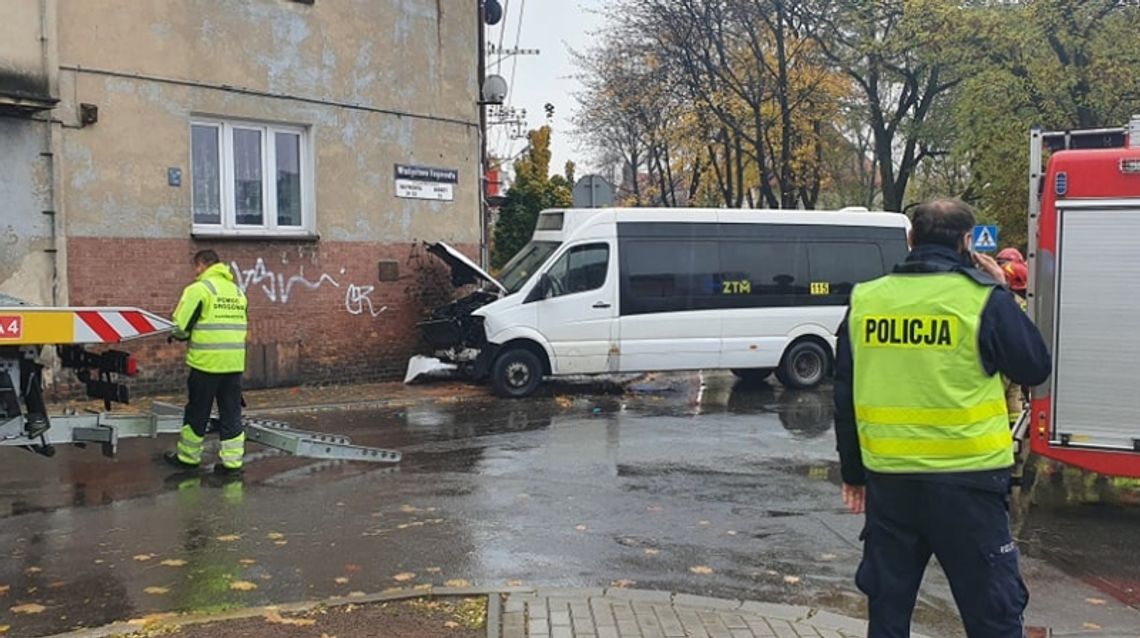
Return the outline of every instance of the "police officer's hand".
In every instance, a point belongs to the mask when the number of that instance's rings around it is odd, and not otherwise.
[[[976,266],[1000,284],[1004,286],[1007,285],[1006,275],[1004,271],[994,258],[982,253],[972,252],[971,255]]]
[[[861,485],[857,486],[844,483],[842,487],[842,495],[844,503],[851,513],[856,514],[862,514],[865,510],[866,487]]]

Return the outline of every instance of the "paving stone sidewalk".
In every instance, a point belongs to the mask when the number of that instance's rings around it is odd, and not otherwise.
[[[866,630],[866,621],[800,606],[711,598],[666,592],[610,588],[612,589],[551,590],[506,594],[500,619],[490,618],[488,637],[493,638],[864,638]]]

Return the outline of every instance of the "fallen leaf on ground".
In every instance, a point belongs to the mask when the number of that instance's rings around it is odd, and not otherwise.
[[[575,527],[576,530],[580,532],[587,531],[587,526],[583,524],[580,524]]]
[[[735,530],[726,530],[726,535],[733,536],[735,536],[739,533]]]
[[[144,588],[144,593],[152,595],[163,595],[169,593],[169,589],[165,587],[154,586]]]
[[[403,572],[397,574],[393,576],[393,579],[400,582],[403,582],[411,580],[415,578],[416,574],[411,572]]]
[[[448,629],[455,629],[459,627],[460,625],[458,622],[454,621],[448,621],[444,623],[444,627]]]
[[[780,574],[777,571],[768,569],[770,570],[766,570],[766,574],[773,576],[776,576]]]
[[[1086,598],[1086,602],[1092,605],[1102,606],[1107,604],[1107,600],[1096,598]]]
[[[713,569],[707,566],[694,566],[689,568],[692,573],[702,575],[708,575],[714,573]]]
[[[283,546],[287,544],[287,540],[276,540],[274,544],[279,546]]]
[[[627,579],[620,579],[611,582],[611,587],[624,588],[628,588],[632,587],[636,585],[636,581],[631,580]]]
[[[1086,622],[1082,624],[1083,629],[1098,630],[1102,629],[1102,626],[1098,624],[1089,622]]]
[[[0,625],[0,634],[7,633],[10,629],[10,625]]]
[[[101,559],[95,559],[94,562],[94,564],[101,564],[105,563],[105,560]]]
[[[471,584],[469,580],[463,579],[452,579],[445,582],[445,586],[450,587],[458,588],[462,588],[469,587]]]
[[[266,621],[271,623],[298,626],[309,626],[317,624],[315,619],[299,618],[288,618],[284,617],[278,612],[274,610],[269,610],[264,616]]]
[[[229,534],[216,537],[216,540],[220,542],[235,542],[241,539],[241,536],[237,534]]]
[[[154,558],[156,556],[153,554],[139,554],[133,556],[133,560],[137,561],[142,562],[148,561]]]
[[[25,569],[25,573],[30,575],[40,573],[42,572],[42,568],[33,566]]]
[[[334,582],[338,584],[347,584],[350,580],[346,577],[338,577],[334,579]]]
[[[419,584],[414,586],[413,589],[419,591],[430,591],[433,587],[429,582],[424,584]]]
[[[572,400],[568,397],[564,396],[557,396],[555,400],[558,405],[563,408],[568,408],[572,406]]]
[[[166,612],[164,613],[159,613],[149,614],[145,616],[128,620],[127,623],[131,625],[138,625],[147,626],[175,616],[175,613]]]
[[[365,597],[366,593],[362,591],[351,591],[353,592],[349,592],[348,597],[352,598],[356,598]]]
[[[784,578],[784,582],[788,584],[797,584],[801,581],[800,577],[792,575],[785,575]]]
[[[820,556],[820,559],[823,560],[828,561],[833,560],[837,558],[836,554],[829,553],[825,553]]]
[[[46,607],[40,604],[34,603],[28,603],[11,607],[10,608],[10,612],[18,614],[38,614],[45,611]]]
[[[442,571],[440,567],[429,567],[425,569],[426,572],[436,574],[436,573],[440,573]]]
[[[385,594],[389,594],[401,592],[405,590],[403,587],[391,587],[384,589],[381,593]]]
[[[352,573],[357,573],[362,571],[362,566],[355,564],[346,564],[344,567],[345,571]]]
[[[187,561],[180,559],[168,559],[161,561],[161,565],[172,567],[179,567],[187,565]]]
[[[508,580],[507,582],[507,586],[512,587],[520,587],[523,585],[523,581],[515,579],[516,580]]]
[[[249,591],[257,589],[257,584],[247,581],[239,581],[232,581],[229,586],[230,590],[245,591]]]
[[[400,507],[400,511],[404,513],[414,513],[422,511],[422,510],[409,504],[405,504]]]
[[[247,566],[256,564],[256,560],[254,559],[245,558],[239,560],[239,564]]]
[[[9,590],[10,590],[10,586],[8,585],[0,585],[0,596],[5,595],[6,595]]]
[[[271,532],[267,534],[267,538],[271,540],[279,540],[285,538],[284,534],[277,532]]]
[[[706,527],[711,525],[711,522],[706,520],[702,520],[698,522],[698,526]]]
[[[650,548],[646,548],[644,551],[645,554],[649,556],[654,556],[659,554],[660,553],[660,549]]]

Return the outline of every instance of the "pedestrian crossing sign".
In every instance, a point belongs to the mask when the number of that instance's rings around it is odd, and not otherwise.
[[[975,251],[984,252],[989,252],[996,251],[998,246],[998,227],[995,225],[976,225],[973,230],[972,239],[973,247]]]

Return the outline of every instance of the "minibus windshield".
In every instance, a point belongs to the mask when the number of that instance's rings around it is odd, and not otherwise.
[[[503,268],[498,278],[503,287],[511,294],[517,292],[537,269],[559,248],[560,242],[542,241],[531,241],[516,253]]]

